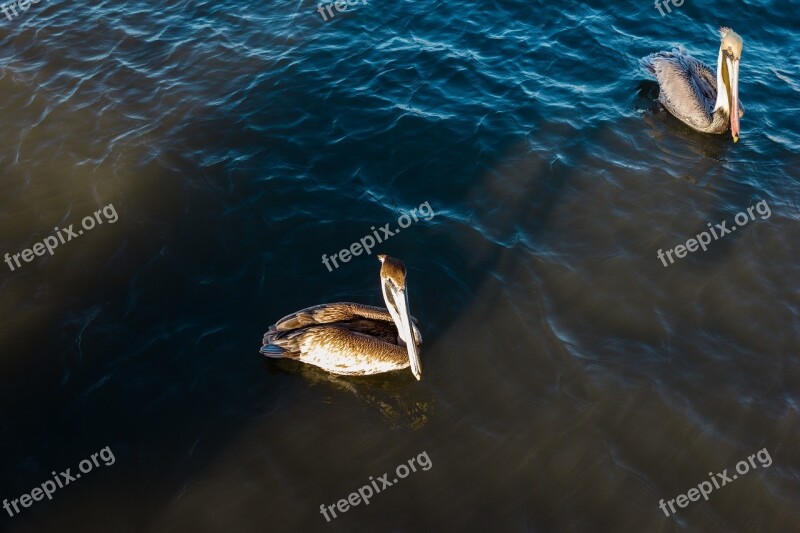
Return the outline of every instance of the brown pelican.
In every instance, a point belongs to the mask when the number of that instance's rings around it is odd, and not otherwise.
[[[382,264],[380,273],[382,293],[388,309],[347,302],[323,304],[307,308],[282,318],[265,333],[261,353],[270,358],[288,358],[314,365],[334,374],[353,375],[368,375],[410,368],[417,380],[421,380],[421,366],[419,358],[419,346],[422,342],[420,332],[414,324],[418,321],[410,315],[406,285],[406,267],[400,260],[384,255],[377,255]]]
[[[738,119],[744,115],[744,109],[740,102],[738,93],[739,67],[743,43],[741,37],[729,28],[724,27],[719,29],[722,39],[718,56],[716,77],[710,68],[690,55],[681,47],[675,49],[671,52],[660,52],[652,54],[639,61],[649,71],[655,75],[660,86],[659,100],[670,113],[695,130],[708,133],[722,134],[730,128],[734,142],[738,141],[740,132]],[[732,113],[730,109],[739,109]],[[717,89],[724,86],[724,90]]]

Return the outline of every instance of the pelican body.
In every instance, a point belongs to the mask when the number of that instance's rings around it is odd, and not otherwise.
[[[722,39],[718,55],[716,76],[708,66],[691,56],[681,47],[674,49],[670,52],[660,52],[652,54],[640,60],[642,66],[655,75],[660,87],[659,100],[666,109],[677,118],[695,130],[708,133],[721,134],[730,129],[734,142],[738,141],[740,132],[739,120],[744,114],[744,109],[739,100],[738,82],[739,78],[739,66],[743,44],[741,37],[729,28],[719,28]]]
[[[416,379],[421,380],[421,366],[419,358],[419,346],[422,342],[421,336],[409,311],[405,265],[400,261],[385,255],[377,255],[382,264],[380,274],[382,292],[387,307],[383,308],[347,302],[323,304],[304,309],[282,318],[265,333],[261,353],[268,357],[293,359],[319,367],[331,373],[343,375],[368,375],[410,368]]]

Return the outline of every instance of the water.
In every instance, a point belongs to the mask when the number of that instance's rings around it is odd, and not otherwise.
[[[119,220],[104,222],[13,271],[1,264],[0,498],[14,499],[108,446],[116,458],[12,517],[0,510],[0,530],[14,531],[486,530],[539,531],[797,531],[800,523],[800,373],[799,208],[797,3],[771,1],[686,3],[662,17],[651,2],[367,2],[324,22],[312,2],[44,2],[10,20],[0,18],[0,109],[5,127],[0,132],[0,253],[16,254],[111,204]],[[361,379],[338,379],[299,364],[266,362],[258,353],[262,334],[278,317],[315,303],[349,300],[381,305],[377,259],[363,254],[329,272],[321,260],[427,201],[434,212],[375,249],[406,261],[411,310],[421,320],[423,379],[418,384],[408,372]],[[740,91],[745,110],[740,141],[695,133],[658,108],[656,86],[637,67],[638,57],[679,44],[707,63],[717,58],[716,24],[730,25],[744,38]],[[770,212],[665,268],[656,255],[764,200]],[[670,516],[658,506],[765,448],[772,460]],[[319,505],[330,505],[425,452],[432,464],[326,523]]]

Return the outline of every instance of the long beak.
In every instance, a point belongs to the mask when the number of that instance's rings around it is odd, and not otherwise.
[[[410,366],[412,373],[417,380],[421,380],[421,365],[419,357],[419,349],[415,341],[415,338],[412,332],[412,322],[408,302],[408,295],[405,289],[398,289],[399,294],[395,293],[395,299],[394,300],[396,304],[400,322],[398,326],[402,337],[405,341],[409,356]]]
[[[730,120],[731,132],[734,142],[738,141],[740,133],[739,116],[739,102],[738,89],[739,67],[739,59],[726,58],[729,76],[730,97],[729,99],[731,104],[730,113]]]

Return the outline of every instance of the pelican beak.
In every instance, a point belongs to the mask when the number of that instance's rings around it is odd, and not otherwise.
[[[732,137],[734,142],[738,141],[740,133],[739,116],[739,95],[738,91],[739,69],[739,59],[729,56],[725,58],[727,64],[728,78],[727,88],[729,92],[729,100],[731,104],[730,113],[730,124]]]
[[[409,310],[408,295],[405,287],[401,288],[392,287],[393,297],[397,308],[398,322],[398,328],[401,337],[405,342],[408,351],[411,371],[414,376],[417,380],[421,380],[421,365],[419,357],[419,348],[416,343],[412,330],[412,324],[411,315]]]

